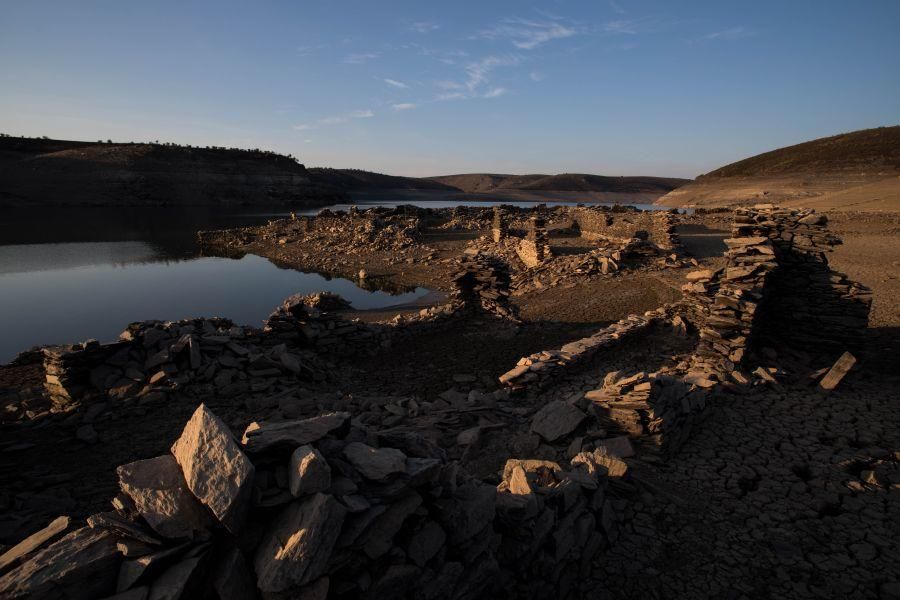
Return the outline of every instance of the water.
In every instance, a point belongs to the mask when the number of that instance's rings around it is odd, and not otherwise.
[[[222,316],[241,324],[259,325],[283,298],[294,293],[337,292],[358,309],[383,308],[417,300],[429,293],[424,287],[397,293],[363,289],[353,281],[281,268],[261,257],[248,255],[239,259],[199,256],[195,231],[261,224],[286,212],[225,207],[157,208],[124,208],[56,207],[36,209],[3,209],[0,215],[0,365],[12,359],[19,352],[36,345],[77,342],[90,338],[113,341],[129,322],[148,319],[175,320],[200,316]],[[461,199],[453,194],[405,193],[359,194],[352,199],[356,206],[413,204],[426,207],[489,206],[500,202],[528,206],[534,203]],[[348,209],[349,203],[329,207],[335,210]],[[575,204],[574,199],[546,204]]]

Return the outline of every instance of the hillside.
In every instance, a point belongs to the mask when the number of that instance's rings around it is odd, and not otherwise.
[[[461,191],[453,186],[429,179],[395,176],[355,169],[310,168],[308,171],[314,179],[322,184],[346,191],[365,190],[437,190],[455,192]]]
[[[0,137],[0,206],[75,205],[197,205],[226,204],[237,205],[322,204],[338,195],[336,191],[317,182],[302,165],[291,157],[265,151],[198,147],[163,144],[125,144],[8,137]]]
[[[762,201],[835,210],[900,211],[900,125],[845,133],[774,150],[727,165],[699,177],[695,181],[660,198],[657,203],[670,206],[720,206],[750,204]]]
[[[477,173],[429,177],[434,181],[457,188],[467,193],[487,193],[518,190],[525,191],[563,191],[617,193],[663,194],[689,182],[685,179],[642,176],[628,176],[616,177],[585,174],[531,175],[517,175]]]

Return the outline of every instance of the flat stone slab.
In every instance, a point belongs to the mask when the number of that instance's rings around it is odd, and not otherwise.
[[[376,481],[382,481],[394,475],[406,472],[406,455],[399,450],[391,448],[375,448],[359,442],[352,442],[346,446],[343,452],[344,456],[365,478]]]
[[[74,531],[34,555],[0,579],[0,598],[9,599],[42,598],[62,598],[77,600],[91,600],[102,597],[115,588],[121,556],[117,548],[115,535],[108,530],[85,527]]]
[[[188,487],[195,497],[208,507],[222,524],[233,533],[240,528],[250,504],[254,472],[254,466],[243,453],[225,424],[202,403],[186,425],[180,438],[173,444],[171,451],[181,468]]]
[[[8,550],[0,556],[0,574],[9,567],[17,564],[20,560],[62,534],[67,531],[71,523],[71,519],[67,516],[62,516],[55,519],[47,526],[23,540]]]
[[[546,405],[533,416],[531,430],[539,435],[547,442],[552,442],[573,432],[587,416],[587,415],[576,407],[563,401],[554,401]]]
[[[350,421],[350,413],[344,412],[336,412],[322,415],[312,418],[271,423],[261,422],[254,422],[249,425],[243,435],[242,443],[246,451],[250,453],[262,452],[274,447],[295,447],[310,444],[317,441],[332,432],[342,428]]]

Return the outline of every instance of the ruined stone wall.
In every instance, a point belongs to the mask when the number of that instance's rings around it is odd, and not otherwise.
[[[573,207],[571,211],[571,215],[583,237],[590,239],[610,238],[625,241],[632,239],[639,230],[648,232],[650,241],[664,249],[673,249],[681,245],[675,229],[675,217],[670,211],[640,211],[634,210],[614,211],[606,207]]]
[[[840,239],[827,231],[827,217],[812,210],[783,209],[772,205],[759,205],[750,209],[737,209],[733,235],[756,235],[769,237],[773,245],[779,266],[771,276],[769,300],[765,305],[765,335],[770,339],[782,340],[799,347],[815,350],[819,347],[842,349],[858,347],[867,326],[872,297],[871,291],[860,283],[849,280],[845,274],[831,270],[826,256],[833,246],[842,243]]]
[[[47,347],[42,350],[45,375],[45,389],[55,409],[61,410],[78,403],[82,399],[103,389],[109,380],[101,373],[97,373],[94,368],[122,349],[123,344],[110,344],[102,345],[94,339],[81,344],[66,346]]]
[[[652,326],[665,318],[665,310],[658,309],[641,315],[631,315],[598,331],[589,337],[566,344],[558,350],[546,350],[521,358],[514,368],[500,376],[499,381],[510,388],[521,390],[533,386],[539,388],[546,385],[554,378],[569,368],[574,368],[588,361],[601,351],[613,348],[632,339],[638,334],[646,331]]]
[[[528,267],[536,267],[540,265],[547,259],[553,256],[546,227],[545,221],[542,217],[534,215],[528,220],[528,227],[526,235],[519,243],[516,249],[517,254],[521,261]]]
[[[91,515],[80,529],[67,518],[32,536],[0,581],[0,593],[4,598],[61,597],[84,600],[124,593],[151,598],[235,598],[276,597],[370,599],[580,598],[597,555],[616,540],[626,511],[618,490],[627,471],[625,463],[601,450],[577,453],[567,465],[541,460],[507,460],[498,487],[471,477],[432,442],[413,433],[381,433],[356,427],[347,413],[330,413],[309,419],[249,425],[239,445],[226,425],[204,405],[199,406],[167,454],[118,467],[121,492],[112,503],[115,510]]]

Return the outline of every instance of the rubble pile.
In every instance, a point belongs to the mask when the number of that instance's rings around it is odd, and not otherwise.
[[[509,303],[510,289],[510,278],[508,265],[497,257],[491,256],[479,252],[473,255],[464,257],[460,262],[461,270],[453,276],[454,292],[454,297],[466,305],[471,307],[476,306],[489,313],[508,319],[518,320],[514,306]]]
[[[661,308],[654,311],[650,311],[641,316],[631,315],[596,332],[591,336],[566,344],[558,350],[546,350],[521,358],[514,368],[500,376],[499,380],[501,384],[520,391],[533,386],[539,389],[551,381],[560,371],[580,365],[588,361],[601,351],[611,349],[641,333],[646,332],[651,326],[665,320],[666,310]]]
[[[250,423],[239,443],[225,424],[204,405],[199,406],[167,454],[119,466],[120,493],[111,501],[113,510],[92,515],[81,528],[67,518],[58,519],[17,546],[0,571],[0,594],[5,598],[304,598],[409,598],[442,599],[579,597],[589,583],[592,561],[617,539],[632,489],[626,463],[605,448],[575,454],[568,465],[542,460],[507,460],[498,486],[471,477],[434,444],[413,433],[374,432],[357,426],[347,413],[329,413],[302,420]]]
[[[712,382],[659,371],[651,373],[641,372],[628,376],[618,372],[608,373],[601,388],[587,392],[584,397],[591,402],[589,411],[597,417],[601,425],[612,431],[618,431],[626,435],[637,444],[642,458],[662,458],[672,455],[688,439],[693,427],[704,418],[707,401],[707,388]]]

